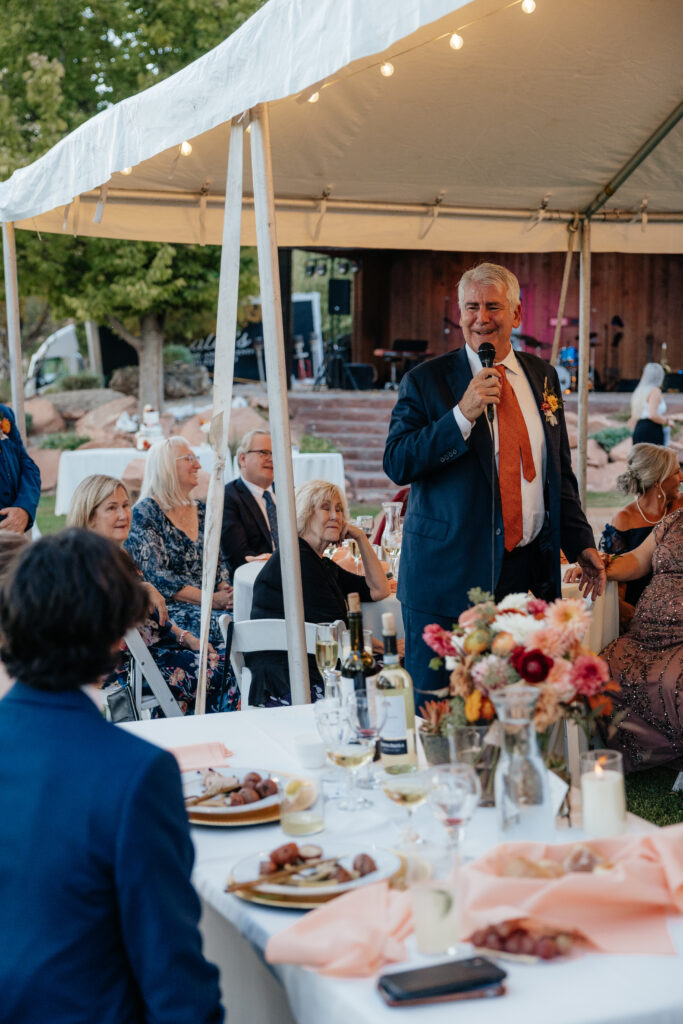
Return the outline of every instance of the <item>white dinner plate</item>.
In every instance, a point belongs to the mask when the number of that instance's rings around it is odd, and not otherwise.
[[[247,805],[230,806],[226,803],[201,803],[187,806],[188,818],[191,823],[223,826],[266,823],[279,820],[281,812],[278,793]],[[260,768],[236,765],[222,765],[214,769],[215,772],[226,777],[234,776],[241,780],[250,772],[258,772],[264,779],[273,778],[273,773]],[[201,795],[203,791],[202,771],[194,770],[181,773],[184,798]],[[285,774],[278,771],[277,776]]]

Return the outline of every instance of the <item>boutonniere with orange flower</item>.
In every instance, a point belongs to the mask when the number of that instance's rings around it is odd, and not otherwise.
[[[547,423],[556,427],[558,422],[555,414],[561,405],[561,401],[553,390],[549,387],[547,377],[545,377],[544,384],[543,397],[541,407]]]
[[[0,442],[7,440],[11,431],[11,423],[8,417],[3,417],[0,421]]]

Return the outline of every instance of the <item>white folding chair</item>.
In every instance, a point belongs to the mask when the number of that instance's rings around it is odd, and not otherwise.
[[[232,640],[230,651],[230,661],[241,692],[241,709],[246,709],[248,705],[252,674],[245,663],[244,654],[259,651],[287,651],[286,623],[284,619],[257,619],[232,622],[232,616],[227,613],[219,618],[219,625],[226,644],[229,623],[233,622]],[[307,654],[315,654],[316,632],[317,623],[305,623]],[[337,620],[333,625],[339,635],[344,625],[343,620]]]
[[[166,717],[182,717],[182,711],[155,663],[138,630],[133,628],[124,635],[131,657],[133,699],[139,717],[142,717],[142,712],[160,706]],[[143,676],[152,691],[151,695],[142,696],[142,684]]]

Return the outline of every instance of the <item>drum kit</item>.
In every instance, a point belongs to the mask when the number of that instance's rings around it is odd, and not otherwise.
[[[567,393],[578,390],[578,369],[579,357],[578,348],[572,344],[561,348],[558,362],[555,367],[562,392]],[[552,348],[551,342],[542,342],[532,336],[524,334],[515,335],[517,340],[523,342],[527,349],[547,349]],[[592,389],[594,385],[594,375],[593,358],[591,358],[588,387]],[[590,341],[591,349],[596,346],[595,334],[591,333]]]

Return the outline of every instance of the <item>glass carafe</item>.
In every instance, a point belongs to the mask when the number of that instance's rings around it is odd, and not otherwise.
[[[533,715],[539,692],[531,686],[513,685],[491,695],[502,730],[502,749],[494,780],[495,802],[499,829],[506,840],[529,840],[548,841],[553,830],[553,819],[549,793],[547,770],[539,751],[533,721]]]
[[[402,527],[400,518],[402,509],[402,502],[384,502],[382,506],[385,517],[385,524],[381,542],[389,560],[390,569],[394,578],[398,579],[398,570],[402,540]]]

